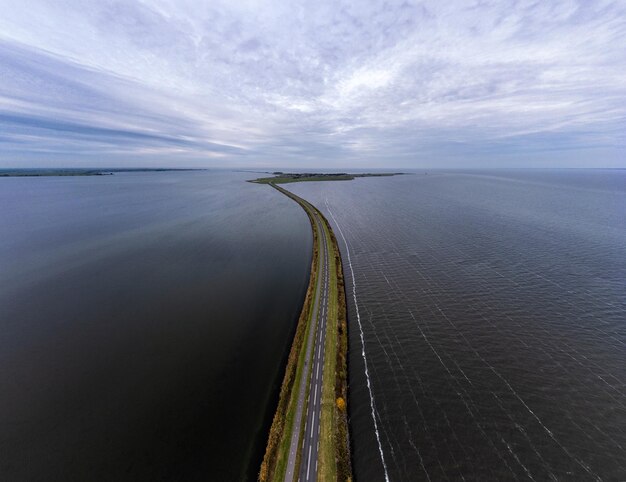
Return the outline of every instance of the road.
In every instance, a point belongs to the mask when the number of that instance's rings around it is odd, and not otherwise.
[[[325,345],[329,295],[329,260],[327,236],[321,219],[316,209],[311,206],[311,211],[314,216],[319,246],[318,273],[313,311],[313,324],[306,341],[305,367],[298,382],[298,398],[295,418],[291,434],[290,448],[285,480],[289,482],[296,481],[305,482],[317,480],[317,467],[319,444],[322,390]],[[295,473],[298,452],[300,456],[300,464],[298,474]],[[302,423],[305,423],[304,436],[300,438]]]

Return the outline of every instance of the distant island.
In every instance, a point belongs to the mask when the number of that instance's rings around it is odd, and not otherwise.
[[[318,181],[347,181],[362,177],[379,177],[401,175],[405,173],[362,173],[358,174],[352,173],[287,173],[278,171],[272,173],[274,177],[264,177],[249,181],[250,182],[264,184],[280,184],[297,182]]]
[[[47,168],[25,168],[21,169],[0,169],[0,177],[38,177],[61,176],[97,176],[112,175],[118,172],[155,172],[178,171],[183,171],[202,170],[200,169],[187,169],[165,168],[116,168],[112,169],[74,168],[46,169]]]

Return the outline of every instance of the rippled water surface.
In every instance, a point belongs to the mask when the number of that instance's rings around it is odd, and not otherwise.
[[[217,172],[159,172],[93,177],[0,179],[0,481],[224,480],[253,479],[259,467],[285,359],[308,279],[311,247],[310,225],[299,206],[270,188],[243,182],[251,175]]]
[[[382,480],[386,472],[391,480],[550,480],[626,480],[626,171],[523,171],[457,172],[442,171],[344,182],[289,185],[291,190],[320,206],[335,226],[342,246],[350,311],[350,400],[355,474],[359,480]],[[366,360],[371,384],[371,398],[364,374]],[[372,414],[372,397],[379,436],[377,441]],[[348,249],[356,283],[350,279]],[[361,327],[366,358],[362,358]]]

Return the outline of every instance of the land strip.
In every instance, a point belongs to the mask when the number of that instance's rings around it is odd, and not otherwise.
[[[300,204],[309,217],[314,237],[314,251],[309,286],[289,357],[277,407],[259,476],[260,481],[278,481],[351,480],[351,472],[347,414],[347,329],[345,295],[340,254],[336,239],[326,218],[313,205],[269,181],[271,186]]]
[[[160,172],[183,171],[194,171],[203,169],[162,168],[114,168],[110,169],[60,168],[16,168],[14,169],[0,169],[0,177],[48,177],[87,176],[99,176],[112,175],[116,173],[131,172]]]
[[[297,182],[324,181],[348,181],[356,178],[369,177],[383,177],[399,175],[404,173],[318,173],[286,173],[277,171],[273,173],[273,177],[266,177],[260,178],[250,181],[251,182],[265,184],[281,184]]]

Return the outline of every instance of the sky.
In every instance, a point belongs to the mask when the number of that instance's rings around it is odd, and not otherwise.
[[[590,0],[456,0],[452,1],[284,0],[0,0],[0,167],[148,167],[319,168],[626,167],[626,1]]]

